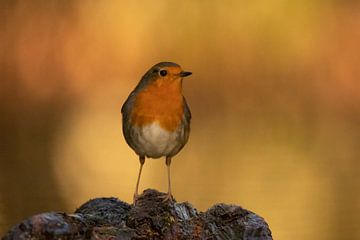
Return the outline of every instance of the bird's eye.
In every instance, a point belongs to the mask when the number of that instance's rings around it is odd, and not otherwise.
[[[163,77],[167,75],[167,71],[166,70],[162,70],[158,73],[161,74],[159,75]]]

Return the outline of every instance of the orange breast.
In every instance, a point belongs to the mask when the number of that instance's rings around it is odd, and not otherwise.
[[[131,116],[132,116],[132,123],[137,126],[143,126],[152,123],[156,121],[160,124],[160,126],[169,131],[174,131],[181,123],[182,118],[183,114],[183,97],[181,91],[181,81],[165,82],[159,82],[157,81],[155,82],[139,92],[136,98]]]

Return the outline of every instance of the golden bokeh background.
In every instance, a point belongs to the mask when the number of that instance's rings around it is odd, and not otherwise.
[[[0,236],[12,225],[33,214],[48,211],[61,211],[70,212],[90,198],[112,196],[131,202],[139,164],[137,158],[124,141],[121,130],[120,107],[145,71],[159,61],[174,61],[195,74],[184,81],[184,93],[193,113],[192,130],[188,144],[173,161],[172,170],[173,194],[178,201],[189,201],[202,211],[219,202],[238,204],[263,216],[269,224],[275,239],[360,239],[360,231],[360,66],[360,5],[358,1],[323,0],[189,1],[71,1],[49,0],[23,1],[1,0],[0,8]],[[166,170],[164,160],[146,160],[140,189],[153,188],[166,191]]]

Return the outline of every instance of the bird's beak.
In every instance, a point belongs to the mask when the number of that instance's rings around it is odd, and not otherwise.
[[[181,71],[180,73],[180,77],[184,77],[188,76],[192,74],[192,72]]]

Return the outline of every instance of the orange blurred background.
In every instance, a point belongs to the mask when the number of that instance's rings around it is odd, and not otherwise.
[[[128,2],[122,1],[62,1],[56,0],[19,1],[1,0],[0,8],[0,235],[4,234],[10,226],[35,213],[50,211],[72,212],[89,198],[112,196],[131,202],[139,165],[137,157],[126,144],[122,136],[120,106],[148,68],[160,61],[173,61],[195,74],[184,81],[184,92],[193,114],[191,139],[181,153],[174,158],[172,166],[172,182],[173,194],[178,201],[189,201],[202,212],[217,202],[238,204],[263,216],[269,224],[275,239],[360,239],[360,162],[360,4],[356,1],[338,1],[304,0],[286,1],[272,0],[264,1],[159,1]],[[167,191],[165,160],[150,160],[145,163],[140,189],[151,188]]]

